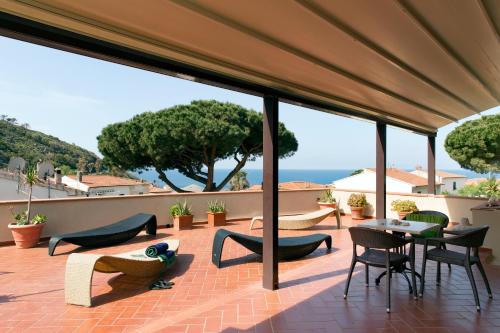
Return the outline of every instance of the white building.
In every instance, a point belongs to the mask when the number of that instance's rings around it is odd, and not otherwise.
[[[149,193],[150,185],[149,183],[139,181],[134,179],[118,177],[106,175],[82,175],[80,180],[77,176],[62,176],[62,183],[78,192],[80,192],[84,195],[89,196],[108,196],[144,194]]]
[[[403,170],[392,168],[388,168],[386,171],[386,192],[407,193],[427,193],[427,179]],[[340,189],[360,191],[376,191],[376,174],[375,169],[367,168],[362,171],[361,173],[338,180],[333,183],[336,189]],[[441,193],[441,183],[436,183],[436,193]]]
[[[441,193],[445,191],[450,194],[454,194],[458,192],[458,190],[464,186],[467,180],[467,177],[462,175],[450,173],[442,171],[436,170],[436,182],[442,184],[441,189]],[[416,175],[427,179],[428,176],[427,171],[418,169],[411,172],[411,173]]]

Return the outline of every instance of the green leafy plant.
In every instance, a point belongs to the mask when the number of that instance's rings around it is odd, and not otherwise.
[[[210,201],[208,204],[208,208],[209,212],[214,213],[224,213],[225,211],[225,204],[222,202],[219,203],[218,201]]]
[[[350,195],[347,204],[351,207],[362,208],[367,206],[368,204],[367,200],[366,199],[366,195],[361,193],[354,193]]]
[[[36,168],[32,166],[27,166],[26,172],[23,176],[23,180],[25,184],[29,186],[28,201],[27,210],[20,212],[14,212],[12,208],[10,208],[13,218],[16,222],[17,226],[18,225],[38,224],[47,222],[47,216],[41,214],[37,214],[31,219],[31,204],[33,187],[38,180]]]
[[[500,182],[494,177],[490,178],[490,179],[480,182],[477,184],[467,184],[460,188],[458,192],[459,195],[473,197],[484,197],[489,198],[496,197],[496,198],[500,197]]]
[[[322,203],[326,203],[331,204],[336,203],[336,199],[333,195],[333,191],[331,189],[327,189],[322,195],[320,199],[321,204]]]
[[[32,224],[36,224],[45,223],[48,219],[46,215],[40,214],[36,214],[31,221]]]
[[[418,209],[415,202],[410,200],[394,200],[391,204],[392,210],[397,212],[408,213],[418,212]]]
[[[191,210],[189,206],[187,205],[187,201],[184,201],[184,203],[181,203],[179,202],[175,204],[170,207],[170,213],[172,217],[184,216],[191,215]]]

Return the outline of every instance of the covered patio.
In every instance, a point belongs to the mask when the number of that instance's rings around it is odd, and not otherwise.
[[[478,279],[482,311],[479,315],[476,311],[472,294],[464,269],[454,267],[451,273],[444,269],[440,288],[434,285],[436,264],[428,265],[427,291],[424,297],[415,302],[409,293],[406,281],[400,276],[394,277],[392,285],[393,310],[389,315],[384,312],[385,284],[378,287],[371,281],[370,287],[365,287],[362,264],[357,266],[351,286],[349,299],[342,299],[352,251],[351,241],[346,229],[337,230],[335,218],[330,218],[310,230],[296,231],[280,231],[280,236],[308,234],[312,232],[332,234],[334,247],[328,253],[324,244],[311,255],[301,260],[279,263],[280,287],[279,291],[267,291],[261,287],[262,263],[260,258],[229,239],[224,251],[222,268],[218,269],[211,262],[211,244],[216,229],[201,224],[192,230],[176,232],[172,229],[160,229],[157,238],[143,234],[131,242],[108,248],[87,251],[110,254],[124,252],[155,243],[166,237],[181,240],[178,262],[164,277],[175,282],[173,289],[154,291],[147,290],[151,280],[97,273],[94,278],[93,299],[95,305],[91,308],[64,305],[64,273],[66,260],[71,251],[85,253],[73,245],[66,244],[58,248],[56,257],[47,256],[46,242],[33,249],[21,251],[12,247],[0,247],[2,270],[0,277],[1,314],[0,332],[183,332],[278,332],[282,333],[319,332],[497,332],[500,328],[500,267],[486,265],[487,274],[493,287],[494,298],[490,301],[482,283]],[[250,220],[233,221],[226,229],[247,233]],[[249,232],[253,235],[262,235],[261,228]],[[371,273],[374,277],[381,270],[371,268]],[[420,251],[416,260],[420,268]],[[343,218],[345,223],[350,223],[348,216]]]
[[[278,264],[278,126],[280,102],[291,103],[333,114],[367,120],[374,123],[377,183],[375,212],[378,218],[386,217],[386,126],[399,127],[427,137],[429,193],[435,195],[435,139],[438,128],[498,105],[500,98],[500,3],[496,1],[301,1],[157,1],[124,3],[120,1],[22,1],[0,0],[0,35],[143,69],[263,97],[263,169],[263,226],[264,250],[262,264],[251,257],[247,263],[218,270],[210,265],[209,250],[214,231],[202,228],[178,234],[165,229],[166,236],[180,237],[182,245],[181,258],[172,278],[177,282],[175,292],[143,293],[145,284],[138,288],[126,288],[143,282],[112,279],[111,288],[123,289],[108,295],[105,275],[95,280],[99,288],[99,306],[89,309],[64,306],[61,296],[65,255],[52,259],[45,256],[45,248],[35,250],[28,257],[9,248],[0,248],[0,254],[9,268],[1,277],[8,304],[0,309],[1,314],[12,319],[2,322],[6,331],[18,330],[18,324],[34,331],[100,331],[138,329],[142,331],[187,332],[249,331],[262,332],[365,332],[369,330],[393,332],[498,331],[500,307],[486,297],[480,284],[483,312],[476,315],[469,287],[461,270],[443,271],[443,285],[437,290],[430,282],[425,297],[414,302],[404,284],[397,279],[393,288],[394,312],[386,316],[383,304],[384,292],[378,288],[361,286],[356,273],[349,302],[342,300],[342,291],[351,254],[351,243],[346,230],[325,229],[333,235],[334,250],[325,256],[322,247],[305,260]],[[496,267],[488,266],[487,270],[497,298],[500,273]],[[15,316],[27,306],[42,317],[28,322]],[[248,254],[231,242],[229,258]],[[135,243],[104,249],[116,254]],[[231,228],[246,232],[246,223],[236,223]],[[201,242],[189,242],[196,236]]]

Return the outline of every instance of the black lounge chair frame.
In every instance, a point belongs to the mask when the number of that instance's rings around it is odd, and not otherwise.
[[[156,236],[157,224],[156,216],[151,214],[140,213],[110,225],[85,231],[52,236],[49,242],[48,252],[51,257],[54,253],[55,249],[59,242],[63,241],[89,248],[93,248],[110,246],[125,242],[135,237],[145,226],[147,234]]]
[[[323,241],[325,242],[328,250],[330,250],[332,245],[332,238],[330,235],[318,233],[306,236],[294,237],[285,237],[279,238],[278,247],[278,254],[279,260],[291,260],[303,257],[311,253],[318,248]],[[249,250],[257,254],[262,255],[263,249],[263,238],[261,237],[247,235],[229,231],[225,229],[219,229],[216,233],[214,237],[212,252],[212,260],[213,264],[220,268],[221,262],[222,251],[225,239],[229,237]]]

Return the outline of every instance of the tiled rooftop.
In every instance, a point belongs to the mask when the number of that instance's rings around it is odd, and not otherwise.
[[[0,332],[166,332],[170,333],[219,332],[272,332],[276,333],[323,332],[454,332],[500,332],[500,267],[485,265],[494,293],[493,301],[488,299],[480,275],[476,274],[482,308],[482,313],[476,313],[471,290],[464,269],[454,266],[450,274],[444,267],[441,287],[434,286],[435,264],[428,264],[429,270],[424,298],[416,301],[409,295],[406,283],[402,277],[394,275],[392,289],[392,314],[385,314],[385,285],[383,280],[378,288],[373,283],[366,289],[361,265],[357,266],[347,301],[342,296],[352,251],[349,234],[346,229],[336,230],[334,218],[330,218],[311,229],[300,231],[280,231],[280,235],[301,235],[317,232],[330,233],[333,237],[333,250],[327,254],[324,244],[311,255],[301,260],[280,263],[280,289],[274,292],[261,289],[261,259],[231,240],[227,240],[223,258],[223,268],[217,269],[211,262],[211,247],[215,229],[201,224],[192,230],[176,232],[172,229],[160,229],[156,238],[142,234],[131,241],[118,246],[92,250],[83,250],[67,243],[58,248],[54,257],[48,257],[46,242],[34,249],[20,250],[12,246],[0,248]],[[88,308],[64,304],[64,273],[67,256],[71,251],[114,254],[144,247],[166,238],[177,238],[181,240],[178,262],[164,277],[175,282],[172,290],[148,291],[148,286],[152,281],[133,278],[118,274],[95,274],[93,282],[94,307]],[[260,236],[262,229],[248,231],[249,220],[230,222],[226,228]],[[371,282],[379,271],[371,268]]]

